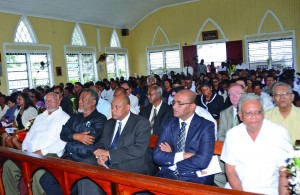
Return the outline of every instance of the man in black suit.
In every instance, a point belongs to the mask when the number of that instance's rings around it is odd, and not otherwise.
[[[121,95],[114,98],[112,104],[112,118],[105,123],[103,134],[98,144],[98,149],[94,151],[95,158],[91,159],[87,159],[90,163],[94,160],[94,163],[108,168],[131,172],[143,174],[147,174],[148,170],[148,162],[145,160],[149,159],[147,150],[150,139],[151,126],[149,121],[143,117],[130,113],[130,99],[125,95]],[[78,185],[80,194],[103,194],[103,191],[94,183],[87,179],[80,181],[83,183]]]
[[[151,127],[152,127],[151,134],[159,136],[160,135],[162,130],[161,127],[162,124],[166,119],[173,118],[173,112],[172,107],[171,107],[166,103],[162,101],[162,88],[156,85],[152,85],[148,90],[147,96],[150,103],[145,107],[144,107],[140,113],[140,116],[142,116],[146,118],[150,121]]]

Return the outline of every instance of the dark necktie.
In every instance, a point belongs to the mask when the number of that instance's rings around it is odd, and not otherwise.
[[[151,131],[151,134],[153,134],[153,128],[157,114],[157,110],[155,108],[154,111],[150,124],[151,124],[151,129],[152,127]]]
[[[186,123],[184,122],[181,123],[181,128],[178,136],[177,143],[177,152],[183,152],[185,147],[185,131]]]
[[[112,143],[110,149],[111,150],[116,149],[117,148],[117,144],[120,134],[122,123],[120,122],[118,122],[119,124],[118,128]]]

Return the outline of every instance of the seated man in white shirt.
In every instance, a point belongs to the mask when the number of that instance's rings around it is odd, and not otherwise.
[[[262,89],[263,87],[260,81],[253,81],[252,85],[253,91],[255,95],[260,96],[263,101],[263,107],[264,111],[266,111],[272,108],[274,108],[274,103],[273,105],[272,97],[268,94],[264,92],[262,92]]]
[[[270,194],[274,195],[278,194],[279,178],[279,172],[278,168],[283,165],[285,161],[288,157],[288,153],[293,151],[292,145],[290,142],[290,138],[287,130],[281,126],[264,119],[264,112],[261,98],[253,94],[246,94],[240,98],[239,106],[239,110],[238,114],[243,123],[230,129],[227,133],[221,156],[221,158],[226,164],[226,172],[229,183],[225,187],[231,188],[237,190],[245,191],[264,194]]]
[[[125,89],[126,93],[126,94],[129,98],[130,99],[130,103],[131,107],[135,108],[137,114],[138,113],[140,112],[140,108],[138,102],[139,102],[137,97],[131,94],[132,88],[129,83],[123,83],[121,87],[123,87]]]
[[[30,130],[27,134],[23,143],[22,144],[22,150],[33,153],[44,155],[60,157],[62,154],[66,143],[60,139],[60,134],[63,126],[68,120],[70,118],[68,114],[63,111],[60,106],[60,102],[59,95],[51,92],[45,96],[45,100],[46,110],[42,114],[38,115],[33,124]],[[20,194],[18,185],[20,180],[22,176],[22,173],[18,166],[16,166],[12,161],[8,160],[3,164],[3,172],[2,176],[5,192],[5,194]],[[40,170],[36,172],[33,178],[33,184],[32,186],[33,194],[41,194],[43,193],[42,189],[39,185],[39,179],[44,172],[44,170]]]

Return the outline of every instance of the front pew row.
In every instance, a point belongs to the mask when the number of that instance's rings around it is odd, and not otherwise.
[[[104,190],[106,194],[118,194],[127,195],[147,191],[156,194],[226,194],[231,195],[236,194],[249,195],[255,193],[250,193],[210,186],[167,179],[143,175],[104,168],[97,166],[55,158],[47,157],[31,153],[29,153],[4,147],[0,147],[0,172],[2,173],[2,164],[8,159],[12,160],[19,166],[22,171],[25,182],[28,190],[28,194],[31,195],[32,191],[31,186],[33,173],[42,168],[47,170],[53,174],[58,181],[63,190],[64,194],[71,194],[71,189],[74,183],[83,178],[88,178],[92,180],[100,186]],[[216,155],[220,155],[222,150],[223,145],[223,141],[216,141],[214,152]],[[158,137],[156,136],[152,136],[148,147],[154,147]],[[0,178],[0,194],[5,194],[2,181],[2,174]]]

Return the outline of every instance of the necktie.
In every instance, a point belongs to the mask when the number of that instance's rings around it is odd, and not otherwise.
[[[120,134],[122,123],[120,122],[118,122],[119,124],[118,128],[112,143],[110,149],[110,150],[115,149],[117,148],[117,144]]]
[[[184,122],[181,123],[181,128],[178,136],[177,143],[177,152],[181,152],[184,151],[185,145],[185,131],[186,123]]]
[[[151,134],[153,134],[153,128],[155,121],[157,113],[157,111],[158,110],[154,109],[154,112],[150,123],[151,125],[152,130],[151,128]]]
[[[238,115],[237,114],[234,116],[233,127],[234,127],[238,125],[239,123],[238,119]]]

